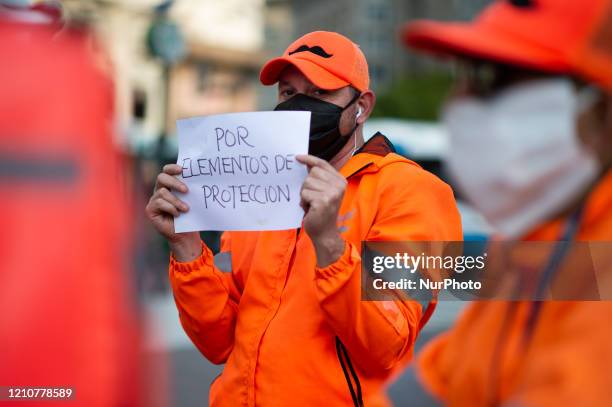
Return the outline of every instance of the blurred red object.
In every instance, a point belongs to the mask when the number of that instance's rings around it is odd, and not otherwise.
[[[0,16],[0,183],[2,190],[2,214],[0,220],[0,386],[73,387],[76,397],[65,405],[108,406],[139,405],[140,366],[139,332],[129,273],[130,234],[129,209],[119,156],[113,145],[113,86],[109,78],[96,64],[99,58],[93,50],[91,37],[84,32],[65,29],[59,34],[56,27],[4,19]]]

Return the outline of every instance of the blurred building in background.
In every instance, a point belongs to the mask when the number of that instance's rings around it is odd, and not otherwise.
[[[145,0],[67,0],[63,2],[68,19],[75,18],[86,21],[92,25],[110,54],[116,86],[117,125],[131,151],[140,156],[155,148],[160,136],[174,133],[176,118],[236,111],[256,110],[258,106],[258,69],[266,57],[262,53],[264,30],[264,0],[183,0],[177,1]],[[170,64],[151,51],[152,37],[171,53],[184,53],[181,58]],[[171,21],[176,30],[161,30],[154,34],[158,22]]]
[[[182,0],[175,3],[170,14],[180,25],[186,37],[188,53],[187,57],[172,70],[170,91],[169,133],[173,132],[175,119],[191,116],[238,111],[249,111],[258,109],[258,75],[260,67],[267,57],[262,51],[264,41],[264,0]]]
[[[327,30],[340,32],[359,44],[368,59],[371,79],[371,87],[376,91],[384,91],[408,72],[416,72],[431,68],[435,63],[406,52],[398,44],[398,28],[409,19],[422,18],[434,18],[440,20],[468,20],[490,0],[336,0],[331,2],[324,0],[313,0],[309,1],[289,0],[293,9],[295,24],[293,38],[314,30]]]

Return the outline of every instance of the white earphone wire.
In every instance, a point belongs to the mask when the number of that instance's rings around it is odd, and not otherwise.
[[[355,153],[357,148],[356,143],[356,127],[355,130],[352,135],[352,136],[354,140],[354,148],[351,154],[352,157]],[[362,112],[362,110],[360,106],[358,107],[358,111],[356,115],[356,120],[361,116]]]

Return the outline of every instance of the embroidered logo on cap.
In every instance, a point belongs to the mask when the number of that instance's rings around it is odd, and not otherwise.
[[[521,8],[530,8],[536,5],[534,0],[509,0],[510,3],[514,6]]]
[[[324,58],[330,58],[334,55],[332,54],[328,54],[323,48],[319,46],[309,47],[307,45],[303,45],[288,53],[290,55],[301,52],[310,52]]]

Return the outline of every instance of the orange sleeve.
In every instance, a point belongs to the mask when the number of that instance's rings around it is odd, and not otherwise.
[[[224,363],[233,349],[234,339],[234,330],[236,321],[238,304],[241,294],[238,274],[234,272],[223,272],[214,266],[214,257],[210,249],[202,242],[202,254],[196,259],[188,263],[179,263],[172,254],[170,261],[169,276],[181,323],[188,336],[207,359],[216,364]],[[230,252],[230,241],[228,233],[223,234],[221,248],[221,252]]]
[[[361,301],[361,262],[360,249],[347,241],[344,254],[334,263],[324,268],[316,268],[315,280],[319,301],[327,320],[354,359],[362,368],[379,372],[391,369],[412,349],[418,333],[422,315],[421,305],[415,301]],[[388,241],[433,240],[461,240],[460,218],[451,189],[437,178],[420,169],[400,163],[382,176],[378,193],[378,214],[367,236],[367,240]]]

